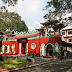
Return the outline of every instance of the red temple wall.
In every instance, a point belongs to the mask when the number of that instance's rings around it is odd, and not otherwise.
[[[43,37],[45,38],[36,39],[28,40],[28,51],[29,53],[34,52],[36,54],[40,54],[40,47],[43,42],[46,46],[48,43],[54,44],[53,45],[57,42],[59,45],[60,47],[62,45],[61,38],[62,37]],[[34,43],[36,44],[36,48],[34,49],[31,48],[31,44]]]
[[[35,54],[39,54],[40,52],[39,43],[40,45],[39,40],[40,39],[31,39],[33,40],[28,40],[28,51],[29,53],[34,52]],[[31,48],[31,44],[34,43],[36,44],[36,48],[34,49]]]
[[[12,44],[16,45],[15,46],[14,50],[16,54],[18,50],[17,47],[18,49],[17,42],[18,41],[4,41],[3,43],[2,41],[2,46],[5,45],[3,46],[7,45],[8,46],[9,44],[10,48],[11,54],[13,54],[12,49]],[[7,53],[2,53],[5,54]]]
[[[38,54],[39,56],[40,52],[40,47],[43,42],[46,46],[48,43],[54,44],[53,45],[57,42],[59,45],[60,47],[62,45],[61,38],[62,37],[44,37],[42,38],[36,39],[28,40],[28,51],[29,53],[33,52],[37,55]],[[19,54],[19,43],[23,43],[22,42],[14,41],[4,41],[3,43],[2,41],[2,46],[5,45],[3,46],[7,45],[8,46],[9,45],[10,46],[10,50],[13,55],[12,48],[12,44],[15,44],[15,49],[14,47],[15,52]],[[34,49],[31,48],[31,44],[34,43],[36,44],[36,48]],[[24,54],[24,48],[22,44],[22,48],[21,53]]]

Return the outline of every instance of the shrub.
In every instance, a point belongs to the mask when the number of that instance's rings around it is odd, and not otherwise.
[[[11,53],[11,51],[9,51],[9,56]]]
[[[0,55],[0,61],[3,61],[3,57],[4,56]]]
[[[58,56],[59,54],[59,53],[55,51],[53,54],[53,56]]]
[[[2,52],[2,49],[0,49],[0,52]]]
[[[34,57],[35,55],[35,53],[33,52],[29,54],[31,55],[30,56]]]

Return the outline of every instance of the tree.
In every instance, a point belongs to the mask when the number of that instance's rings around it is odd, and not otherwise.
[[[0,50],[2,46],[2,42],[3,38],[4,37],[0,36]]]
[[[17,13],[11,12],[2,12],[4,13],[0,12],[0,30],[6,31],[5,30],[10,28],[11,30],[20,31],[18,32],[22,31],[26,31],[27,32],[28,31],[28,27],[26,26],[25,22],[21,20],[21,18]]]
[[[8,4],[8,6],[15,6],[17,4],[18,0],[2,0],[4,4]]]
[[[72,16],[71,16],[67,18],[68,17],[63,18],[63,15],[67,15],[65,14],[70,13],[72,12],[72,0],[51,0],[51,1],[46,3],[48,4],[46,5],[44,10],[48,10],[49,11],[48,14],[47,14],[43,17],[46,19],[56,19],[61,23],[65,25],[65,26],[69,24],[67,23],[71,23],[72,21]]]

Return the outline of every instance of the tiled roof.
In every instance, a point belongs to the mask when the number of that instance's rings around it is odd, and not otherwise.
[[[36,34],[25,36],[15,36],[8,39],[18,39],[27,38],[37,36],[40,34],[38,33]]]

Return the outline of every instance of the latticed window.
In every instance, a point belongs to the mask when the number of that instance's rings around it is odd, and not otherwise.
[[[68,31],[68,34],[72,34],[72,31]]]
[[[69,42],[72,42],[72,39],[69,39]]]
[[[65,32],[62,32],[62,35],[65,35]]]

